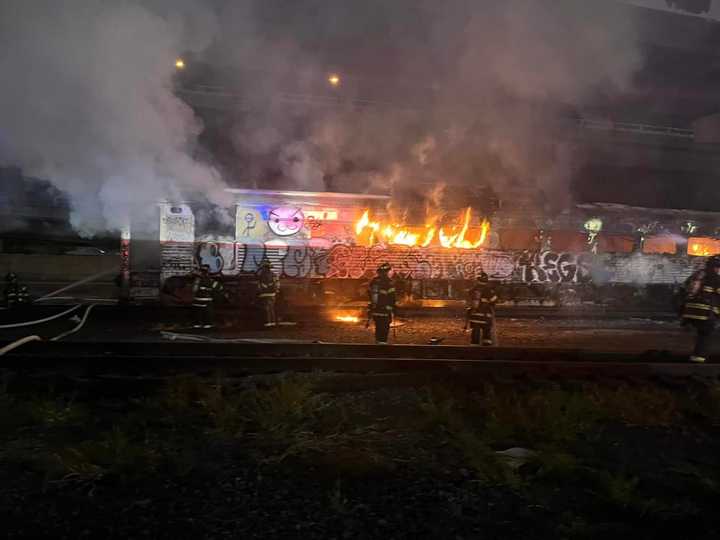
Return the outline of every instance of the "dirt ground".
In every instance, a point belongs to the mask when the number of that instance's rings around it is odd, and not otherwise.
[[[680,353],[688,352],[692,348],[694,334],[690,329],[681,327],[679,323],[646,319],[525,319],[502,318],[497,321],[498,346],[517,347],[576,348],[597,351],[643,352],[649,350],[665,350]],[[218,330],[206,332],[207,335],[228,338],[281,339],[349,343],[374,343],[372,324],[367,330],[363,321],[352,323],[320,319],[313,321],[301,321],[293,326],[281,326],[271,329],[256,330],[243,328],[241,324],[229,324]],[[469,343],[470,335],[464,331],[462,318],[438,317],[419,317],[411,319],[397,319],[390,335],[390,342],[401,344],[428,344],[432,338],[441,338],[443,345],[463,345]],[[190,333],[200,333],[186,325],[178,324],[157,324],[152,330],[165,330]]]
[[[168,311],[135,309],[125,312],[116,307],[93,311],[80,331],[64,338],[69,341],[129,341],[133,342],[162,341],[164,331],[224,338],[244,338],[262,340],[318,341],[332,343],[374,343],[373,327],[366,328],[360,311],[344,310],[310,313],[284,318],[288,322],[266,330],[257,321],[240,318],[226,312],[217,316],[217,329],[199,330],[192,327],[191,311],[187,310]],[[691,351],[694,340],[694,330],[682,326],[668,314],[642,314],[634,316],[628,314],[586,313],[579,316],[560,315],[549,310],[536,315],[525,313],[514,318],[511,314],[498,317],[496,325],[499,347],[530,347],[567,348],[597,351],[637,353],[650,350],[686,354]],[[469,345],[470,333],[463,330],[464,320],[460,314],[426,312],[410,316],[399,316],[390,332],[390,344],[427,344],[437,338],[444,345]],[[32,334],[48,338],[77,327],[80,315],[43,325],[4,330],[2,338],[8,342]],[[357,322],[341,322],[337,316],[357,316]],[[717,337],[713,352],[720,353]]]

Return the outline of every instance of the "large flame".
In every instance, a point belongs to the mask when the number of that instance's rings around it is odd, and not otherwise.
[[[462,221],[460,227],[451,228],[458,231],[454,233],[447,233],[443,227],[439,232],[439,240],[442,247],[450,248],[471,249],[476,249],[483,245],[487,237],[489,231],[490,225],[487,220],[483,220],[481,224],[477,240],[473,242],[465,238],[468,231],[472,213],[471,208],[467,208],[463,214]]]
[[[715,255],[719,253],[718,244],[712,240],[710,241],[696,240],[691,242],[689,252],[689,254],[696,256],[706,257]]]
[[[467,208],[460,215],[456,225],[447,228],[438,226],[439,217],[435,216],[428,219],[424,227],[411,227],[371,220],[369,210],[365,210],[361,217],[355,224],[355,230],[358,241],[362,244],[369,246],[379,243],[390,245],[399,245],[429,247],[437,237],[440,246],[447,248],[472,249],[478,248],[485,243],[490,227],[488,220],[483,220],[479,228],[472,229],[472,234],[476,239],[472,241],[466,237],[471,230],[470,225],[472,217],[472,208]]]

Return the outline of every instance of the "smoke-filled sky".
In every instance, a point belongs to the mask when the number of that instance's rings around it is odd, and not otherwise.
[[[225,73],[241,73],[232,83],[251,105],[221,128],[230,132],[234,152],[224,167],[236,180],[260,187],[356,190],[393,187],[400,192],[421,182],[493,186],[500,190],[513,185],[537,185],[559,206],[569,202],[568,182],[577,150],[568,142],[560,116],[594,98],[627,90],[642,62],[636,29],[617,3],[568,0],[510,0],[503,2],[412,0],[350,2],[265,0],[235,4],[221,19],[221,33],[202,59],[222,65]],[[308,96],[326,95],[325,77],[336,70],[343,80],[337,96],[373,102],[367,109],[289,105],[279,100],[262,102],[257,94],[271,95],[280,89]]]
[[[20,165],[26,174],[49,179],[70,196],[74,226],[87,233],[121,226],[127,213],[142,214],[155,200],[203,197],[223,205],[225,183],[303,189],[369,189],[393,187],[398,191],[426,182],[492,186],[533,185],[559,204],[567,203],[569,175],[579,159],[557,120],[560,109],[628,89],[643,61],[636,29],[615,2],[580,0],[507,0],[502,2],[465,0],[367,0],[363,2],[315,0],[0,0],[0,164]],[[174,92],[174,58],[181,52],[220,68],[244,98],[242,110],[225,112],[221,138],[233,147],[232,164],[199,147],[198,137],[206,126]],[[311,95],[331,70],[343,74],[342,95],[381,102],[392,94],[394,107],[311,107],[267,99],[284,90]]]

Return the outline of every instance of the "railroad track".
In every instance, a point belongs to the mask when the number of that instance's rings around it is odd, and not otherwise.
[[[136,376],[191,372],[202,373],[218,370],[239,373],[274,373],[284,371],[323,371],[360,373],[417,372],[421,371],[483,373],[516,375],[521,374],[583,377],[596,375],[623,376],[667,375],[720,378],[720,363],[689,364],[686,357],[662,351],[648,351],[642,354],[542,348],[485,348],[458,346],[392,345],[388,346],[295,342],[276,343],[236,342],[230,343],[136,342],[94,343],[66,342],[29,344],[0,358],[0,367],[20,371],[52,369],[79,371],[90,375],[121,374]]]

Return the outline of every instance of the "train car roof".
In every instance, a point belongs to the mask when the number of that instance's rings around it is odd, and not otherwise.
[[[390,195],[384,195],[357,193],[323,192],[296,191],[286,190],[269,190],[255,189],[225,188],[225,192],[248,197],[276,197],[299,198],[312,198],[333,199],[356,200],[390,200]]]
[[[599,203],[589,203],[575,204],[576,208],[583,210],[592,210],[600,212],[615,212],[632,213],[648,215],[654,215],[667,217],[680,218],[684,217],[701,219],[708,218],[720,219],[720,212],[704,211],[681,209],[656,208],[633,206],[614,203]]]

